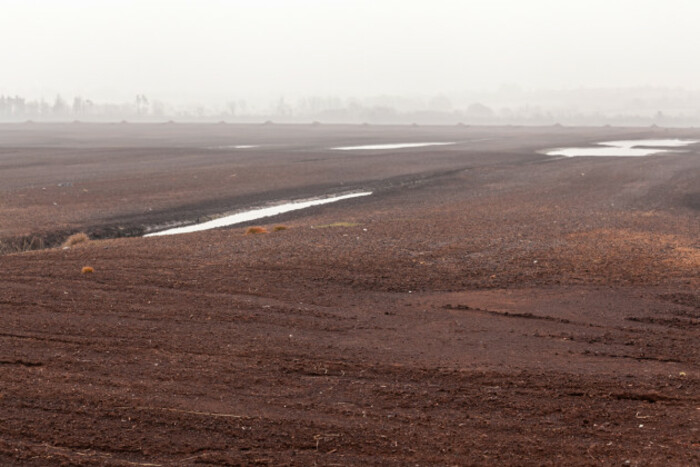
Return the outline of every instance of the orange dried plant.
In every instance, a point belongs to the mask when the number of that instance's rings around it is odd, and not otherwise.
[[[249,227],[246,231],[245,235],[256,234],[264,234],[269,232],[264,227],[256,226],[252,226],[254,227]]]

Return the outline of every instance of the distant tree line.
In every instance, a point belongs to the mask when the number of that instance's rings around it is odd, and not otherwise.
[[[70,102],[58,94],[50,102],[43,98],[36,100],[30,100],[20,96],[10,96],[0,95],[0,120],[13,121],[32,119],[54,121],[77,120],[81,119],[92,120],[115,118],[134,118],[150,116],[155,117],[166,117],[165,105],[158,100],[150,101],[145,95],[137,95],[133,103],[97,103],[90,99],[79,96],[74,97]]]
[[[425,98],[394,96],[381,96],[362,98],[343,98],[332,96],[311,96],[292,100],[282,97],[263,103],[237,99],[227,101],[215,106],[195,105],[178,107],[138,93],[131,102],[114,103],[98,102],[80,95],[68,100],[59,95],[50,100],[43,98],[32,100],[20,96],[0,95],[0,121],[189,121],[263,122],[296,123],[308,122],[331,123],[423,124],[523,124],[540,125],[555,124],[578,125],[646,125],[687,126],[700,124],[700,96],[695,94],[667,95],[657,91],[641,90],[636,94],[647,98],[632,98],[604,92],[583,91],[566,94],[515,94],[509,89],[507,93],[488,95],[483,97],[498,103],[489,105],[466,99],[454,99],[441,95]],[[531,105],[528,100],[541,101],[541,105]]]

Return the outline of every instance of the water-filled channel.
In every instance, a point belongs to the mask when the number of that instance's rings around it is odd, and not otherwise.
[[[206,230],[239,224],[250,221],[274,216],[288,212],[331,203],[353,198],[368,196],[373,192],[357,192],[352,193],[322,198],[300,200],[272,206],[256,208],[200,223],[191,225],[173,228],[157,232],[146,234],[145,237],[181,234]]]

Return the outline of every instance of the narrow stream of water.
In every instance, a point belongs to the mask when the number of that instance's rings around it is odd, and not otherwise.
[[[206,230],[233,225],[268,217],[274,216],[292,211],[298,210],[320,205],[328,204],[348,199],[372,195],[372,192],[358,192],[324,198],[319,198],[296,201],[273,206],[254,209],[207,221],[202,223],[179,227],[169,229],[144,235],[146,237],[181,234]]]

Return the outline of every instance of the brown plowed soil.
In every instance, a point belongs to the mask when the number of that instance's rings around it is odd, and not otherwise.
[[[182,465],[205,464],[335,465],[692,465],[700,463],[700,154],[696,146],[682,153],[639,158],[550,158],[541,149],[617,139],[700,137],[696,130],[628,129],[181,125],[0,125],[0,266],[0,465]],[[72,247],[19,251],[60,244],[70,232],[86,231],[94,238],[128,236],[266,203],[363,189],[375,194],[260,221],[271,233],[246,236],[245,226],[168,237],[95,239]],[[455,146],[360,152],[332,151],[335,145],[456,140]],[[245,144],[262,145],[251,150],[220,147]]]

